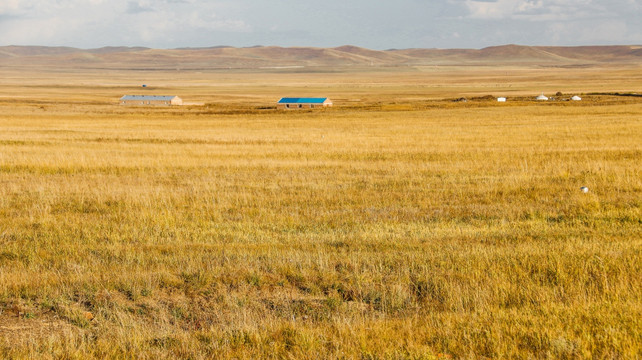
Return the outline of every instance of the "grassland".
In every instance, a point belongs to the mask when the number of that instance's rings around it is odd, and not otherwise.
[[[105,73],[16,71],[1,73],[0,93],[0,358],[298,358],[401,359],[476,358],[642,358],[642,99],[584,95],[584,102],[538,102],[513,98],[536,94],[640,91],[640,69],[552,69],[434,68],[352,73],[139,73],[115,71]],[[117,99],[125,93],[140,93],[143,82],[156,94],[179,95],[186,101],[204,102],[205,106],[166,108],[117,106]],[[279,96],[330,96],[338,106],[325,110],[284,113],[270,108]],[[475,98],[489,94],[510,96],[507,104]],[[464,96],[471,101],[458,103],[447,100]]]

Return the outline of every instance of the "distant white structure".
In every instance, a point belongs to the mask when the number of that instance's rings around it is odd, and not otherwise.
[[[543,92],[542,93],[542,94],[537,97],[536,100],[542,101],[546,101],[550,99],[549,98],[545,96]]]
[[[506,102],[507,98],[506,100],[506,97],[498,97],[497,100],[499,102]]]
[[[576,95],[572,97],[571,100],[576,101],[581,101],[582,99],[582,98]]]
[[[588,193],[589,191],[588,187],[584,186],[579,189],[584,193]]]
[[[153,105],[157,106],[162,105],[168,106],[173,105],[182,105],[183,103],[182,99],[177,96],[167,96],[145,95],[126,95],[120,98],[121,105]]]

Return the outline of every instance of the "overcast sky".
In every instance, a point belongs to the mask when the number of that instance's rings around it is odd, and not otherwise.
[[[532,45],[575,45],[642,44],[642,0],[393,0],[128,0],[0,0],[0,45],[38,45],[95,48],[106,46],[144,46],[157,48],[202,47],[221,45],[244,46],[262,45],[331,47],[349,44],[375,49],[404,48],[479,48],[495,45],[511,44]]]

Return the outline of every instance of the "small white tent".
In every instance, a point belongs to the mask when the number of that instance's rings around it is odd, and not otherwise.
[[[576,95],[572,97],[571,100],[576,101],[580,101],[582,100],[581,97],[580,97]]]
[[[549,100],[549,98],[545,96],[543,92],[542,93],[542,94],[537,97],[536,100],[545,101]]]
[[[498,97],[497,100],[499,102],[506,102],[507,99],[504,97]]]

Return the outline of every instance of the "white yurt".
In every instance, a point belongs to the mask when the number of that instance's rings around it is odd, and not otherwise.
[[[545,96],[543,92],[542,93],[542,94],[537,97],[536,100],[545,101],[549,100],[549,98]]]
[[[497,100],[499,102],[506,102],[507,99],[504,97],[498,97]]]
[[[572,97],[571,100],[576,101],[581,101],[582,99],[582,98],[576,95]]]

